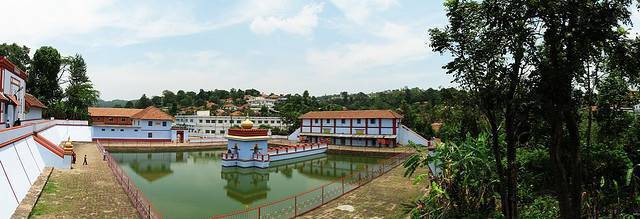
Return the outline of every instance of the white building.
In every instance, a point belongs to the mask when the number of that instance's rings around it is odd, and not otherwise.
[[[93,129],[92,134],[93,140],[108,141],[115,141],[122,142],[126,141],[159,142],[185,142],[189,135],[183,130],[171,127],[175,119],[172,116],[155,107],[151,106],[144,109],[108,108],[89,107],[88,109]]]
[[[176,125],[187,129],[191,137],[221,138],[225,136],[228,129],[234,126],[239,126],[246,116],[211,116],[209,111],[199,111],[194,115],[176,115]],[[288,127],[282,120],[280,117],[249,117],[250,120],[258,127],[267,125],[272,128],[278,128],[283,129]]]
[[[273,110],[278,99],[270,98],[271,97],[264,98],[266,97],[257,96],[259,97],[251,97],[246,101],[249,105],[250,109],[256,112],[260,111],[263,106],[270,110]]]

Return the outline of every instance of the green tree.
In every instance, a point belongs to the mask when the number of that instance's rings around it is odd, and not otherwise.
[[[69,64],[68,63],[69,80],[69,84],[65,91],[66,100],[65,108],[66,107],[67,114],[66,118],[71,119],[89,119],[88,111],[88,107],[93,105],[98,101],[99,93],[93,86],[86,73],[86,64],[83,58],[78,53],[73,57],[68,58]]]
[[[585,73],[592,51],[606,52],[610,50],[600,49],[620,41],[623,36],[619,31],[624,23],[629,21],[629,8],[632,1],[622,0],[617,0],[602,2],[573,0],[575,1],[542,1],[538,6],[537,15],[544,27],[540,32],[542,45],[539,47],[542,55],[537,70],[539,102],[549,134],[548,145],[553,166],[556,183],[554,187],[556,191],[560,208],[560,213],[563,218],[580,218],[582,211],[583,173],[580,154],[581,148],[578,115],[578,101],[574,91],[576,78],[582,77]]]
[[[134,108],[134,103],[131,101],[127,101],[124,107],[125,108]]]
[[[136,102],[136,108],[137,108],[141,109],[146,108],[153,105],[153,102],[148,98],[147,98],[146,94],[143,94],[140,99]]]
[[[31,65],[31,69],[27,83],[27,91],[39,99],[49,107],[55,103],[60,102],[63,97],[63,93],[59,83],[60,80],[59,73],[61,69],[62,61],[61,56],[55,48],[44,46],[35,51],[35,53]],[[46,116],[48,111],[52,111],[59,108],[50,108],[45,113]]]
[[[28,68],[31,62],[31,58],[29,56],[30,49],[25,46],[20,46],[15,43],[11,44],[4,43],[0,45],[0,56],[4,56],[19,68],[24,71],[28,71]]]
[[[494,1],[446,1],[445,6],[449,20],[449,25],[444,28],[430,29],[431,47],[437,52],[450,54],[455,58],[444,67],[449,74],[453,74],[455,82],[459,83],[465,88],[478,96],[478,106],[489,122],[491,133],[491,144],[499,181],[498,185],[501,196],[501,204],[502,212],[506,218],[518,218],[516,148],[523,142],[519,141],[519,130],[526,129],[526,122],[521,118],[527,118],[526,111],[521,109],[528,95],[526,87],[527,69],[533,66],[528,62],[535,56],[535,43],[534,32],[538,24],[534,22],[535,8],[524,0],[515,0],[498,3]],[[411,101],[421,98],[408,89],[405,89],[404,98]],[[501,130],[505,134],[504,138],[506,150],[501,149],[503,144],[500,139]],[[506,168],[503,164],[502,159],[506,157]]]

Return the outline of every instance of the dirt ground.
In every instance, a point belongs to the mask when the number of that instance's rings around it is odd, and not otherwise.
[[[404,169],[401,165],[392,170],[369,183],[337,199],[330,202],[319,208],[308,213],[298,218],[405,218],[401,204],[412,201],[423,192],[424,185],[413,185],[412,179],[403,177]]]
[[[36,218],[138,218],[138,214],[125,193],[114,177],[106,162],[102,160],[102,156],[94,143],[74,143],[74,150],[77,155],[77,161],[70,170],[58,169],[54,169],[48,181],[43,190],[42,194],[31,213],[31,217]],[[82,165],[84,155],[87,155],[88,165]]]

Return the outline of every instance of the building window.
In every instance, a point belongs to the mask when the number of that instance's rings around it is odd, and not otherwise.
[[[218,120],[218,123],[223,123],[223,121],[222,120]]]
[[[341,119],[341,123],[344,124],[346,123],[346,119]]]
[[[314,123],[318,124],[316,123],[318,123],[318,119],[314,119]]]
[[[232,125],[234,122],[234,120],[229,120]]]
[[[103,129],[101,129],[102,132],[103,130],[103,132],[107,130]]]
[[[121,121],[124,122],[125,120],[125,118],[121,118]]]
[[[203,120],[199,120],[199,123],[203,123]]]
[[[112,132],[116,130],[115,129],[111,129]]]
[[[357,124],[361,124],[361,119],[357,119],[356,122]]]
[[[262,121],[258,120],[260,121],[257,121],[258,124],[262,124]]]
[[[152,133],[148,133],[148,138],[153,138],[153,134]]]
[[[193,122],[193,119],[190,119],[190,122]]]
[[[124,132],[124,129],[120,129],[121,132]]]
[[[211,120],[211,123],[216,123],[216,120]]]
[[[138,132],[138,129],[134,129],[134,132]]]
[[[205,120],[205,123],[211,123],[211,120]]]
[[[109,121],[113,121],[113,118],[111,117],[109,117]]]
[[[241,121],[240,120],[236,120],[237,123],[241,123]]]
[[[276,123],[280,124],[282,122],[280,121],[276,121]]]
[[[276,122],[272,120],[271,122],[272,124]]]
[[[225,134],[225,130],[220,130],[220,134]]]
[[[162,124],[163,127],[166,127],[167,126],[167,122],[165,121],[163,121]]]
[[[153,122],[152,121],[148,121],[148,126],[152,126],[153,124]]]
[[[205,133],[209,134],[210,132],[210,130],[205,130]]]
[[[370,119],[370,124],[376,124],[376,119]]]
[[[330,119],[326,119],[326,123],[330,123]]]

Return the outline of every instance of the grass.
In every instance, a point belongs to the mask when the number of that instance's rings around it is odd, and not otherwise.
[[[53,212],[57,210],[50,207],[45,203],[40,201],[39,200],[33,208],[29,216],[29,218],[33,217],[34,216],[44,215],[50,212]],[[53,194],[57,192],[58,190],[56,183],[54,182],[48,181],[45,185],[42,191],[42,194]]]

